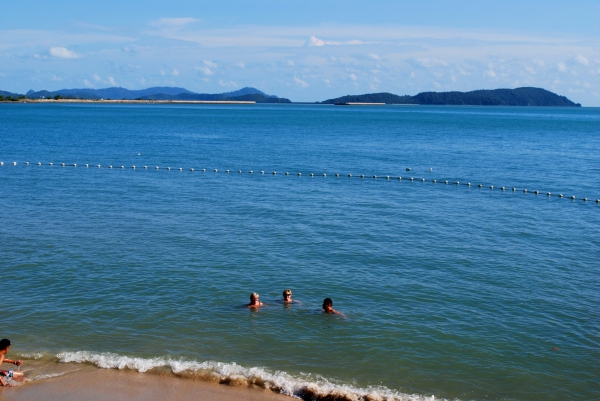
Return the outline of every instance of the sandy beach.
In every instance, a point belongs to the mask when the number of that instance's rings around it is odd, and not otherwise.
[[[51,364],[27,360],[24,369],[29,380],[12,387],[0,387],[0,399],[19,401],[92,401],[110,399],[114,401],[129,400],[160,401],[175,400],[182,401],[203,399],[216,400],[283,401],[292,399],[292,397],[274,393],[268,390],[243,386],[237,386],[233,383],[225,384],[176,377],[171,374],[166,375],[111,369],[101,369],[93,366],[80,364]]]

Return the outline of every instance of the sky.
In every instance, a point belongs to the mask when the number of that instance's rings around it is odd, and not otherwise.
[[[600,1],[509,0],[497,1],[433,0],[392,1],[232,0],[206,1],[198,0],[140,1],[0,0],[0,89],[18,93],[43,89],[124,87],[130,89],[141,89],[154,86],[175,86],[202,93],[222,93],[248,86],[295,101],[318,101],[350,94],[385,92],[413,95],[425,91],[462,91],[530,86],[546,88],[585,106],[600,106]]]

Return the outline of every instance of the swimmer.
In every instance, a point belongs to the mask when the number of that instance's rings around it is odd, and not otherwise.
[[[294,303],[301,304],[301,302],[296,300],[293,300],[292,297],[292,292],[290,289],[286,289],[283,293],[283,298],[281,302],[282,302],[285,304],[290,304]]]
[[[329,298],[325,298],[323,302],[322,309],[323,307],[323,312],[327,314],[336,314],[344,317],[346,316],[342,313],[333,309],[333,303],[331,299]]]
[[[11,344],[10,340],[6,339],[2,339],[0,342],[0,365],[3,363],[11,363],[17,366],[21,366],[22,362],[21,360],[12,360],[5,358],[5,354],[9,351]],[[3,378],[8,378],[23,379],[23,372],[17,371],[4,370],[0,370],[0,386],[7,386],[7,384]]]
[[[264,305],[264,303],[259,301],[259,295],[256,293],[252,293],[250,296],[250,303],[246,306],[252,308],[257,308]]]

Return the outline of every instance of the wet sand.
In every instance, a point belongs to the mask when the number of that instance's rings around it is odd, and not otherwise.
[[[17,386],[0,388],[0,400],[23,401],[96,401],[104,400],[119,401],[131,400],[136,401],[155,401],[219,400],[225,401],[242,400],[257,401],[261,400],[274,401],[288,401],[294,398],[258,388],[239,387],[177,377],[172,375],[165,375],[108,369],[100,369],[93,366],[76,364],[56,364],[52,372],[48,371],[46,363],[42,373],[42,365],[35,366],[23,369],[30,380]]]

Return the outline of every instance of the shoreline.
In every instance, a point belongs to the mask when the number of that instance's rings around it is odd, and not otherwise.
[[[151,401],[176,400],[181,401],[204,399],[227,401],[240,400],[258,401],[262,400],[273,401],[291,401],[292,397],[242,382],[230,381],[219,383],[218,379],[210,381],[181,377],[168,372],[141,373],[134,370],[104,369],[89,364],[67,363],[53,363],[28,360],[24,364],[27,380],[10,387],[0,387],[0,399],[8,399],[16,401],[78,401],[84,399],[90,401],[99,401],[109,398],[114,401],[138,400]]]
[[[21,99],[14,101],[1,101],[1,103],[81,103],[104,104],[218,104],[216,105],[224,104],[245,105],[256,104],[256,101],[229,101],[225,100],[221,101],[217,100],[212,101],[210,100],[111,100],[97,99],[99,100],[91,99]]]

